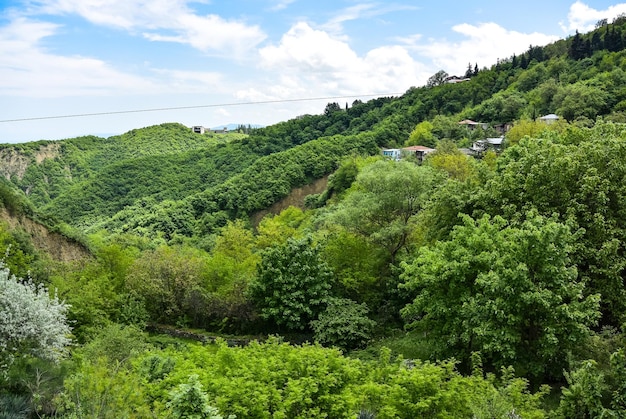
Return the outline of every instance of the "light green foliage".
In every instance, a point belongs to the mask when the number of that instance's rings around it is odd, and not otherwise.
[[[180,384],[174,390],[170,392],[170,401],[166,404],[171,410],[172,418],[181,419],[223,419],[217,408],[209,405],[208,397],[203,391],[202,384],[198,382],[198,375],[192,374],[189,378],[187,383]]]
[[[4,373],[15,358],[31,356],[57,361],[67,355],[70,338],[70,327],[67,322],[66,315],[68,306],[55,295],[51,296],[45,287],[36,285],[30,281],[21,280],[10,274],[9,270],[0,263],[0,373]]]
[[[390,358],[390,352],[384,349],[376,362],[364,362],[342,356],[339,350],[310,345],[294,346],[272,338],[264,343],[253,342],[246,347],[232,348],[220,341],[216,346],[188,345],[143,353],[133,359],[131,363],[112,363],[102,358],[81,363],[65,384],[65,392],[56,399],[60,414],[77,417],[205,417],[233,415],[240,418],[354,418],[359,412],[370,411],[378,418],[389,419],[426,417],[443,418],[464,418],[487,410],[494,399],[509,412],[513,410],[524,418],[544,418],[539,406],[544,393],[529,394],[525,380],[514,378],[509,370],[500,380],[491,375],[484,379],[479,371],[471,377],[464,377],[455,371],[453,362],[438,364]]]
[[[273,246],[284,244],[290,238],[299,238],[303,235],[299,230],[302,225],[306,220],[308,215],[300,209],[292,206],[281,211],[278,215],[272,216],[268,215],[263,218],[257,227],[256,242],[255,246],[259,249],[264,249]]]
[[[415,215],[422,209],[441,177],[431,168],[416,165],[402,161],[398,162],[382,160],[364,167],[359,174],[350,193],[338,206],[334,214],[330,215],[330,221],[337,223],[358,234],[364,238],[386,249],[392,262],[400,250],[405,249],[408,245],[407,240],[411,230],[410,225]]]
[[[128,363],[131,358],[149,349],[149,346],[146,341],[146,334],[134,326],[122,326],[115,324],[111,324],[99,332],[91,341],[87,343],[78,350],[76,355],[81,359],[87,362],[97,359],[105,359],[111,364],[116,364],[124,365]]]
[[[30,237],[25,231],[17,229],[11,229],[8,224],[0,221],[0,259],[9,270],[17,276],[25,278],[37,273],[31,270],[36,267],[35,262],[40,258],[32,243]]]
[[[335,298],[330,300],[325,311],[320,314],[317,320],[313,320],[311,323],[312,328],[315,333],[315,340],[325,345],[334,345],[344,349],[354,349],[362,346],[368,342],[372,336],[372,330],[376,323],[367,317],[369,310],[365,304],[360,304],[348,299]]]
[[[115,419],[129,417],[150,417],[150,409],[145,401],[144,390],[140,376],[118,361],[110,362],[105,358],[97,358],[84,361],[77,370],[64,381],[64,392],[57,397],[56,402],[57,411],[64,417],[75,418],[92,418]]]
[[[527,102],[524,96],[517,92],[505,91],[507,92],[499,92],[495,94],[489,99],[481,103],[477,110],[477,115],[474,117],[479,121],[491,121],[494,123],[501,124],[511,122],[519,118]]]
[[[154,382],[151,394],[163,394],[163,390],[171,388],[187,381],[190,374],[196,374],[214,406],[224,414],[232,414],[239,418],[305,418],[322,417],[345,418],[353,417],[353,400],[349,393],[351,386],[362,374],[359,362],[343,357],[338,350],[331,350],[309,345],[297,347],[271,339],[263,344],[254,342],[243,348],[229,348],[223,343],[216,348],[193,346],[177,352],[168,351],[169,355],[177,359],[176,368],[163,380]]]
[[[446,140],[459,141],[466,133],[466,129],[458,124],[459,121],[455,118],[439,114],[432,119],[432,133],[439,141]]]
[[[590,360],[582,363],[579,368],[565,375],[568,384],[568,388],[564,388],[558,413],[562,418],[596,418],[603,417],[603,413],[606,411],[602,404],[602,396],[606,388],[604,377],[597,369],[594,361]]]
[[[363,240],[363,236],[339,226],[334,226],[327,231],[325,239],[322,245],[322,256],[334,273],[340,286],[341,295],[360,302],[365,302],[371,307],[379,307],[384,297],[386,283],[380,279],[387,270],[388,257],[385,250],[367,240]]]
[[[405,143],[405,146],[420,145],[431,147],[434,147],[436,144],[435,138],[432,132],[433,128],[434,128],[433,124],[428,121],[422,121],[415,126],[408,139]]]
[[[451,239],[420,250],[418,258],[412,263],[405,265],[404,287],[414,293],[416,299],[401,312],[408,322],[426,332],[439,346],[437,354],[444,357],[453,356],[466,362],[472,352],[479,351],[488,365],[498,368],[513,365],[526,376],[542,379],[545,375],[559,377],[568,353],[587,338],[590,326],[599,318],[597,295],[583,297],[584,283],[577,279],[577,271],[570,258],[575,238],[566,226],[536,215],[530,216],[522,225],[509,225],[500,217],[491,218],[487,216],[475,221],[465,216],[464,225],[454,228]]]
[[[527,136],[531,138],[541,138],[546,131],[553,131],[560,132],[564,131],[567,126],[566,122],[562,120],[556,122],[549,125],[541,121],[521,120],[514,125],[506,134],[507,145],[512,146],[518,143],[523,138]]]
[[[111,325],[104,329],[90,342],[74,353],[75,369],[64,381],[64,392],[57,397],[56,405],[60,412],[70,417],[96,417],[100,418],[145,417],[150,413],[144,401],[144,391],[140,376],[134,373],[131,362],[133,358],[149,349],[145,334],[132,326],[123,327],[118,325]]]
[[[209,290],[224,294],[228,293],[232,288],[238,284],[246,284],[255,276],[257,265],[260,261],[260,256],[253,251],[254,239],[252,232],[244,226],[243,222],[239,220],[235,222],[229,222],[225,227],[221,229],[219,236],[217,237],[209,259],[207,268],[209,272],[206,285]]]
[[[121,285],[113,279],[109,272],[105,269],[104,265],[96,261],[89,261],[85,263],[68,263],[57,266],[50,275],[50,282],[58,291],[59,295],[63,295],[69,306],[68,317],[72,322],[74,334],[81,343],[95,335],[99,329],[107,325],[118,316],[122,298],[118,293],[122,292]]]
[[[438,147],[436,152],[429,155],[426,161],[429,166],[447,173],[450,178],[463,182],[472,179],[475,175],[474,159],[462,153],[455,147],[449,151]]]
[[[332,273],[326,263],[321,260],[319,248],[313,244],[310,236],[300,240],[290,239],[283,245],[270,248],[263,253],[257,279],[250,284],[250,296],[258,308],[262,317],[280,327],[284,327],[288,330],[303,330],[308,328],[310,321],[316,319],[319,313],[325,309],[334,280]]]
[[[205,304],[196,307],[206,319],[197,325],[210,325],[215,327],[241,330],[255,315],[250,302],[246,295],[249,283],[255,278],[258,265],[261,259],[260,255],[254,249],[255,240],[251,230],[247,229],[241,221],[230,222],[221,230],[210,255],[207,260],[206,271],[203,284],[204,294],[206,300]]]

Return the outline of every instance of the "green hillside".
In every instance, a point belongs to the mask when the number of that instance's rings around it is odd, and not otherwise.
[[[626,416],[626,92],[626,17],[599,23],[595,30],[502,59],[490,68],[469,67],[463,82],[449,83],[444,70],[433,75],[426,86],[409,88],[404,95],[348,104],[329,103],[320,115],[307,115],[244,134],[200,135],[177,123],[142,128],[108,139],[92,137],[0,146],[0,202],[5,220],[0,226],[0,249],[5,256],[0,272],[0,417],[21,410],[21,417],[254,417],[407,418],[430,417],[523,418],[622,417]],[[32,230],[43,236],[55,231],[80,240],[91,255],[72,259],[46,257]],[[329,176],[326,191],[306,197],[304,208],[289,207],[252,225],[249,217],[288,196],[292,190]],[[398,161],[382,158],[381,149],[415,145],[436,148],[421,161],[409,156]],[[504,136],[502,147],[471,151],[475,141]],[[42,222],[28,232],[14,219],[19,215]],[[27,282],[10,277],[9,272],[32,277]],[[541,115],[558,114],[557,121],[543,122]]]

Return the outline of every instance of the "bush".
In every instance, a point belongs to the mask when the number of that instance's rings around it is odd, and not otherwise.
[[[367,315],[369,310],[365,304],[360,304],[348,299],[341,299],[337,298],[330,301],[325,311],[320,314],[318,320],[311,321],[311,325],[315,333],[315,339],[322,344],[327,345],[334,345],[344,349],[354,349],[362,346],[370,340],[372,330],[376,323],[368,318]]]

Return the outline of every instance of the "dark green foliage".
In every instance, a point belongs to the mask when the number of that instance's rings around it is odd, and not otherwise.
[[[30,401],[26,396],[10,394],[4,394],[0,393],[0,418],[5,419],[27,419],[30,415],[32,411],[32,407]]]
[[[333,299],[329,300],[326,310],[320,313],[318,319],[311,322],[312,329],[315,333],[315,340],[325,345],[333,345],[348,350],[360,347],[367,343],[372,337],[372,330],[376,323],[367,317],[369,310],[365,304],[360,304],[348,299]]]
[[[521,141],[520,145],[509,149],[499,163],[499,173],[473,198],[480,213],[499,214],[508,220],[523,220],[530,209],[536,208],[540,214],[550,217],[555,213],[561,222],[569,225],[575,230],[581,229],[582,236],[575,244],[571,255],[573,263],[578,267],[581,279],[587,282],[588,294],[599,293],[602,297],[604,322],[615,325],[621,324],[623,315],[626,311],[623,282],[624,262],[624,243],[626,231],[623,214],[626,209],[623,198],[626,194],[624,188],[626,176],[626,144],[623,127],[612,124],[602,124],[591,130],[571,130],[558,141],[538,140]]]
[[[333,275],[326,263],[321,260],[318,247],[314,246],[310,237],[301,240],[289,239],[286,244],[270,248],[263,253],[257,279],[250,284],[250,296],[258,308],[261,316],[265,319],[278,326],[290,331],[308,330],[311,321],[317,319],[319,314],[324,311],[329,301],[331,289],[333,285]]]
[[[415,300],[402,311],[404,318],[440,345],[436,353],[443,357],[455,357],[466,363],[473,352],[480,352],[487,365],[499,368],[513,365],[526,376],[541,380],[547,377],[558,377],[565,366],[566,354],[589,337],[589,327],[593,326],[599,315],[597,294],[583,298],[584,282],[577,280],[577,271],[570,258],[575,238],[566,226],[531,214],[522,225],[509,225],[499,217],[492,219],[486,216],[477,221],[466,217],[463,225],[455,228],[449,241],[441,242],[430,248],[421,249],[418,257],[411,265],[405,265],[404,284],[415,296]]]

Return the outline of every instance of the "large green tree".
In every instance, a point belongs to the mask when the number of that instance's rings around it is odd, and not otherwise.
[[[560,375],[565,364],[566,354],[588,336],[589,328],[599,317],[598,295],[584,296],[584,283],[577,279],[577,271],[570,258],[576,236],[564,225],[534,214],[520,225],[511,225],[501,218],[485,216],[476,221],[466,216],[462,225],[455,228],[449,240],[421,250],[418,257],[413,263],[405,265],[404,286],[416,297],[401,313],[408,323],[424,331],[436,343],[437,355],[443,357],[456,357],[466,362],[474,351],[480,352],[487,364],[497,368],[513,364],[518,371],[535,378]]]
[[[312,242],[310,236],[299,240],[290,238],[285,244],[269,248],[263,253],[259,267],[257,279],[250,284],[250,295],[260,311],[261,316],[279,326],[291,330],[304,330],[309,328],[311,321],[317,319],[318,315],[325,309],[330,297],[330,291],[333,284],[333,275],[327,264],[321,260],[319,249]]]
[[[435,187],[445,177],[433,169],[403,161],[398,162],[387,160],[381,160],[363,168],[357,177],[350,193],[331,216],[330,221],[337,223],[358,234],[365,239],[387,250],[391,260],[394,261],[399,251],[407,248],[409,235],[412,229],[411,224],[415,216],[424,206]]]

